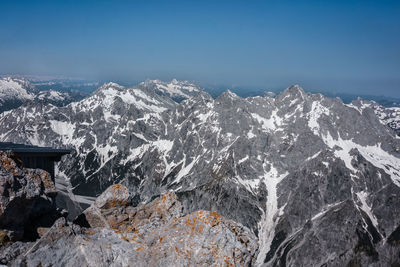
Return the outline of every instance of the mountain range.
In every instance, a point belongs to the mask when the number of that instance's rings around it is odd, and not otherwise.
[[[87,98],[59,106],[44,101],[30,101],[19,107],[0,114],[0,140],[34,145],[71,148],[74,152],[59,163],[56,184],[62,187],[63,203],[69,203],[72,213],[78,214],[110,186],[119,183],[128,189],[133,207],[146,204],[161,196],[172,192],[180,203],[182,216],[201,210],[218,212],[223,217],[246,227],[257,239],[258,247],[253,264],[259,266],[388,266],[400,263],[400,162],[399,109],[383,107],[375,102],[358,99],[347,105],[339,99],[305,92],[298,84],[291,86],[279,94],[242,98],[228,90],[215,98],[194,84],[186,81],[163,82],[158,80],[148,80],[133,87],[125,87],[115,83],[105,83]],[[34,93],[19,91],[18,96],[35,99]],[[48,92],[45,100],[53,94]]]
[[[60,91],[51,89],[45,90],[40,90],[32,83],[26,79],[22,78],[12,77],[4,77],[0,79],[0,113],[6,111],[16,108],[30,101],[36,102],[50,103],[56,106],[63,106],[75,101],[83,99],[85,95],[75,90],[69,90],[65,92]]]

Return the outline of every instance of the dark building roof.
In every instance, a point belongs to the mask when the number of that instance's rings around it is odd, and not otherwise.
[[[24,167],[29,168],[38,169],[42,169],[50,173],[50,174],[54,182],[55,176],[55,171],[54,162],[60,161],[62,156],[71,153],[71,150],[67,149],[57,149],[49,147],[41,147],[30,145],[21,144],[17,144],[9,142],[0,142],[0,150],[5,151],[12,151],[18,158],[21,162]]]
[[[57,149],[49,147],[41,147],[30,145],[21,144],[17,144],[9,142],[0,142],[0,150],[5,151],[11,150],[12,151],[16,153],[20,153],[45,154],[59,156],[71,153],[71,150],[67,149]]]

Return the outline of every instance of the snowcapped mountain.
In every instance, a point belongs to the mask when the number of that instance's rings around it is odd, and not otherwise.
[[[10,110],[18,107],[27,102],[31,101],[35,102],[48,103],[52,104],[56,106],[63,106],[75,101],[81,100],[83,98],[82,94],[78,93],[70,92],[60,92],[52,89],[43,91],[39,91],[34,85],[27,80],[23,78],[9,77],[0,78],[0,113],[4,111]]]
[[[49,105],[38,103],[24,106],[4,114],[2,139],[12,139],[16,142],[28,142],[39,145],[49,144],[53,146],[69,146],[75,150],[74,156],[70,160],[67,167],[63,165],[59,167],[61,176],[74,177],[70,180],[76,194],[95,196],[110,185],[126,176],[129,165],[122,161],[131,155],[131,150],[157,140],[167,126],[163,121],[161,114],[166,111],[173,108],[176,103],[169,98],[158,95],[155,91],[136,88],[126,88],[114,83],[107,83],[94,92],[92,96],[81,101],[59,108]],[[10,136],[18,132],[14,137]],[[20,124],[21,120],[26,122]]]
[[[47,91],[40,91],[35,97],[35,101],[45,102],[46,103],[50,103],[56,106],[63,106],[70,103],[74,101],[72,96],[69,93],[56,91],[54,90],[49,90]]]
[[[169,82],[165,82],[158,80],[147,80],[138,85],[144,87],[149,87],[157,91],[159,94],[168,96],[174,100],[178,102],[188,98],[197,94],[201,89],[195,84],[188,81],[179,81],[174,79]]]
[[[27,81],[23,79],[17,78],[6,77],[0,79],[0,112],[18,107],[23,103],[28,100],[33,100],[35,96],[36,91],[34,87]]]
[[[159,195],[172,191],[176,194],[186,215],[198,210],[212,210],[251,229],[259,239],[257,266],[337,266],[345,264],[378,266],[395,264],[399,253],[400,201],[400,140],[390,128],[383,124],[373,108],[366,107],[361,110],[355,105],[346,105],[339,99],[306,93],[298,86],[292,86],[276,96],[242,98],[228,90],[214,100],[209,94],[198,89],[186,92],[188,84],[175,81],[168,83],[146,81],[137,87],[127,88],[114,83],[104,84],[90,97],[63,107],[39,104],[25,106],[0,114],[0,140],[50,146],[68,146],[75,151],[58,165],[59,178],[69,182],[74,193],[78,195],[97,196],[113,183],[123,183],[133,196],[133,203],[149,202]],[[180,103],[171,99],[179,95],[188,98]],[[169,84],[175,85],[171,91]]]
[[[380,120],[382,124],[386,125],[391,128],[400,136],[400,107],[384,107],[380,105],[374,101],[367,101],[359,98],[351,102],[349,106],[356,108],[360,112],[362,113],[365,108],[369,108],[373,109],[375,113],[378,117]]]

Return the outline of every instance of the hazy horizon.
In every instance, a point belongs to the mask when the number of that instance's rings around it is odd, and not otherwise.
[[[268,90],[278,90],[297,83],[307,90],[360,95],[381,95],[400,98],[400,3],[395,1],[336,1],[332,3],[309,1],[230,2],[224,1],[213,2],[203,1],[199,3],[175,1],[164,2],[160,1],[132,2],[90,1],[1,1],[0,6],[2,11],[0,34],[0,74],[55,75],[101,81],[143,81],[147,79],[177,80],[190,80],[206,86]]]

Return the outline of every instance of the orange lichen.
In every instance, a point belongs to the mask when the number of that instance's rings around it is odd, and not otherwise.
[[[38,235],[42,237],[44,235],[48,232],[50,228],[42,227],[38,227],[37,229],[37,233],[40,234]]]
[[[227,256],[224,256],[224,261],[226,265],[226,266],[230,267],[234,267],[234,265],[231,258]]]
[[[15,162],[15,161],[8,157],[6,153],[2,153],[1,158],[2,167],[7,171],[11,172],[12,175],[18,175],[18,168]]]
[[[138,250],[138,252],[144,249],[146,247],[142,246],[136,249],[137,252]]]
[[[120,201],[119,198],[124,195],[127,191],[126,187],[120,184],[114,184],[107,190],[111,190],[112,197],[111,201],[110,199],[105,207],[106,208],[111,208],[116,207],[120,205],[124,205],[125,206],[129,205],[129,202],[127,201]]]
[[[95,234],[95,231],[91,229],[88,229],[86,232],[86,234],[91,235]]]

